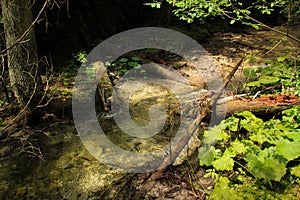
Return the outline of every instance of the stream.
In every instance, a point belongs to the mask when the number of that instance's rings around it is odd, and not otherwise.
[[[94,141],[86,141],[84,145],[76,130],[72,121],[67,121],[64,123],[55,123],[33,135],[32,138],[23,141],[32,141],[32,146],[24,145],[24,148],[20,147],[20,153],[9,158],[0,160],[0,199],[102,199],[113,199],[124,187],[123,183],[130,183],[130,179],[139,176],[136,174],[129,174],[121,170],[104,165],[93,156],[89,151],[96,146]],[[272,33],[264,31],[248,35],[242,34],[221,33],[213,37],[211,42],[204,44],[219,65],[224,67],[219,71],[226,74],[239,56],[245,52],[252,50],[260,44],[260,48],[265,47],[262,38],[268,38],[268,40],[280,38]],[[110,138],[114,143],[127,150],[134,152],[153,151],[162,147],[172,139],[173,135],[168,136],[162,133],[150,139],[138,140],[125,134],[121,134],[119,128],[112,122],[110,117],[106,114],[99,115],[99,121],[108,138]],[[149,113],[143,113],[146,105],[137,102],[133,102],[142,113],[135,115],[135,109],[131,110],[133,118],[137,123],[146,124],[149,122],[149,118],[140,116],[149,116]],[[14,148],[13,144],[7,144],[0,142],[0,159]],[[232,84],[229,90],[234,91],[243,81],[238,73]],[[185,189],[181,199],[197,199],[191,194],[190,189]],[[43,153],[38,156],[30,154],[31,148],[37,148]],[[153,100],[162,102],[160,98],[151,98]],[[288,45],[288,48],[294,50],[293,45]],[[109,150],[101,150],[101,153],[105,152],[109,152]],[[176,116],[172,122],[176,124]],[[210,182],[207,187],[212,187]],[[174,130],[179,129],[175,125]],[[34,143],[39,139],[40,143]],[[281,46],[281,50],[286,48]],[[163,102],[161,106],[166,106]],[[289,44],[290,41],[284,41]],[[240,51],[239,55],[236,51]]]

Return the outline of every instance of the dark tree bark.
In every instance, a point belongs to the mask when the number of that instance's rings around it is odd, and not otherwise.
[[[38,66],[37,47],[35,37],[35,33],[32,25],[33,19],[31,8],[31,0],[1,0],[2,11],[4,30],[7,50],[7,56],[9,76],[13,92],[21,108],[29,104],[26,110],[31,111],[41,99],[43,92],[43,86],[39,75]]]

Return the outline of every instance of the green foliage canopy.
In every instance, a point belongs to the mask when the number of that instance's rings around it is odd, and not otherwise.
[[[282,13],[284,13],[290,18],[300,13],[300,6],[298,1],[278,0],[258,0],[249,2],[245,1],[235,0],[164,0],[168,3],[174,7],[173,11],[175,15],[181,19],[186,21],[189,23],[193,22],[196,19],[203,23],[209,18],[213,18],[217,16],[226,17],[232,20],[230,21],[231,25],[237,21],[244,23],[243,24],[252,26],[253,28],[258,29],[262,25],[258,21],[253,18],[255,16],[250,17],[253,11],[259,12],[262,14],[271,15],[275,10],[279,10]],[[163,0],[153,0],[153,3],[148,3],[145,5],[149,5],[154,8],[160,8]],[[290,14],[293,13],[293,16]]]

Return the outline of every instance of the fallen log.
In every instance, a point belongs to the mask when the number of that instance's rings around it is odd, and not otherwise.
[[[226,115],[229,116],[233,115],[236,112],[247,111],[245,110],[250,111],[258,117],[262,118],[263,119],[269,119],[280,114],[281,112],[282,111],[296,105],[300,105],[300,98],[294,95],[282,94],[273,94],[271,95],[270,95],[255,99],[237,100],[226,101]]]

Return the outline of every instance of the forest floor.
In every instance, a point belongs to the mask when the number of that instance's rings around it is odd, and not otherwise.
[[[149,174],[127,174],[119,170],[112,169],[103,165],[89,154],[81,142],[76,132],[72,119],[71,94],[76,71],[69,71],[56,76],[50,87],[50,93],[53,99],[45,110],[44,116],[34,128],[26,127],[9,135],[22,142],[17,145],[6,138],[1,138],[0,155],[0,199],[16,199],[25,198],[42,199],[46,198],[57,199],[132,199],[143,186]],[[263,59],[275,59],[286,52],[296,52],[300,47],[298,43],[288,39],[283,39],[284,36],[268,31],[249,31],[242,33],[216,33],[205,42],[201,44],[212,57],[224,79],[234,66],[245,54],[250,55],[249,62],[243,63],[226,89],[228,95],[238,95],[247,79],[242,74],[243,68],[264,65]],[[198,161],[196,155],[189,161],[178,167],[170,166],[162,175],[156,179],[153,187],[142,197],[148,199],[205,199],[213,189],[214,183],[213,178],[204,178],[205,171],[197,165]],[[14,117],[14,109],[6,103],[0,108],[1,124]],[[199,77],[194,75],[193,70],[183,67],[182,71],[193,82],[199,81]],[[300,28],[296,27],[290,32],[300,38]],[[5,98],[5,94],[1,93],[1,97]]]

